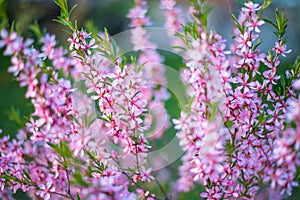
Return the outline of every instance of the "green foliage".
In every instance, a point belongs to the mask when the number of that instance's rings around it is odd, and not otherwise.
[[[286,42],[287,38],[285,35],[287,26],[288,18],[286,18],[284,13],[284,9],[282,9],[280,13],[278,9],[277,8],[275,12],[276,16],[276,21],[275,23],[269,20],[266,19],[264,20],[270,24],[275,27],[276,31],[274,33],[278,38],[278,40],[283,42],[284,43]]]
[[[70,15],[71,15],[73,10],[78,6],[76,5],[75,4],[69,12],[67,1],[68,0],[54,0],[54,3],[58,5],[59,6],[61,10],[59,18],[54,20],[55,21],[62,24],[63,25],[68,27],[73,32],[77,30],[77,21],[75,20],[73,24],[71,20],[70,19]]]
[[[87,31],[92,33],[92,35],[97,35],[98,34],[98,30],[95,25],[93,21],[91,20],[89,20],[85,22],[85,27]]]
[[[210,122],[213,122],[215,118],[219,111],[219,107],[220,103],[219,101],[215,102],[212,102],[208,104],[208,108],[207,117]]]
[[[0,20],[2,20],[6,22],[8,20],[7,13],[6,4],[6,0],[0,0]],[[0,25],[0,29],[2,28]]]
[[[199,35],[198,26],[196,22],[190,22],[192,23],[188,23],[184,26],[183,27],[183,34],[179,33],[180,32],[175,33],[175,36],[179,38],[183,41],[187,48],[191,48],[191,43],[190,45],[191,39],[195,39],[199,38]],[[184,47],[180,46],[175,46],[175,48],[183,51],[187,51],[186,50]]]
[[[95,152],[91,152],[85,149],[84,151],[87,155],[92,162],[93,160],[94,166],[93,166],[98,172],[102,173],[104,169],[105,170],[107,167],[107,165],[106,165],[100,161],[97,157],[97,153]]]
[[[69,17],[69,12],[67,2],[67,0],[54,0],[54,1],[61,9],[61,16],[64,17]]]
[[[31,177],[27,171],[23,169],[23,171],[24,177],[30,181],[32,181]]]
[[[195,184],[195,188],[194,189],[189,191],[190,192],[180,192],[178,195],[177,199],[182,200],[194,200],[196,199],[201,200],[204,198],[200,198],[199,195],[200,194],[205,191],[205,188],[199,184]]]
[[[58,144],[56,144],[48,142],[47,143],[51,148],[61,156],[67,158],[71,158],[73,154],[69,147],[67,143],[63,141],[59,141],[61,142]]]
[[[99,36],[97,36],[97,38],[100,42],[100,48],[97,49],[101,54],[103,56],[110,60],[112,63],[117,65],[118,64],[117,61],[118,56],[117,55],[117,46],[114,40],[109,37],[109,34],[107,29],[105,27],[104,31],[104,35],[105,37],[103,38]]]
[[[88,187],[89,185],[84,179],[81,173],[79,172],[77,172],[73,174],[73,180],[71,182],[75,183],[73,184],[78,184],[82,186],[83,187]]]
[[[241,33],[242,34],[244,34],[245,30],[245,26],[242,24],[240,24],[234,14],[232,14],[232,18],[235,23],[235,24]]]
[[[261,12],[260,10],[259,16],[260,18],[260,16],[267,7],[269,7],[269,6],[272,2],[272,0],[264,0],[264,3],[262,5]]]
[[[300,56],[298,56],[295,60],[294,65],[293,63],[294,77],[291,79],[295,80],[298,75],[299,77],[300,69]]]
[[[194,5],[195,11],[193,14],[196,18],[203,26],[203,27],[207,28],[208,18],[208,14],[212,11],[213,7],[213,6],[209,4],[206,0],[191,0],[192,4]]]
[[[8,113],[9,119],[14,122],[20,127],[18,128],[24,128],[26,123],[26,120],[22,119],[21,114],[19,109],[17,109],[13,106],[12,106],[10,111]]]
[[[29,28],[34,34],[36,38],[40,39],[43,35],[42,31],[41,30],[37,20],[33,23],[35,24],[30,25]]]
[[[77,191],[77,195],[75,196],[77,196],[77,200],[81,200],[81,198],[78,192]]]
[[[87,170],[86,172],[83,172],[81,167],[83,163],[87,163],[84,161],[73,156],[73,154],[69,147],[67,142],[62,141],[58,144],[56,144],[48,142],[47,143],[58,155],[58,156],[62,158],[58,159],[58,160],[60,164],[66,172],[68,174],[70,174],[69,169],[73,167],[74,171],[72,174],[72,180],[70,180],[69,184],[79,185],[83,187],[88,187],[91,185],[85,180],[84,176],[89,177],[90,177],[92,173],[97,173],[102,174],[102,173],[107,167],[107,165],[103,163],[100,159],[97,158],[97,154],[98,153],[89,151],[86,149],[84,149],[85,154],[87,155],[90,161],[88,165]],[[26,178],[30,179],[30,178],[29,174],[24,173]],[[81,199],[78,193],[77,195],[77,199]]]
[[[292,85],[293,81],[298,79],[300,71],[300,56],[298,56],[295,60],[293,65],[292,65],[291,69],[288,69],[287,72],[288,73],[290,77],[285,78],[287,77],[281,76],[279,83],[276,89],[276,93],[278,96],[288,96],[287,93],[289,92],[288,89],[288,88],[292,88]],[[298,93],[297,91],[294,92]],[[285,97],[287,98],[289,97]]]

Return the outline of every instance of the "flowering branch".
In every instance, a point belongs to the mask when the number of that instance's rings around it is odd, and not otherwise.
[[[0,47],[3,51],[3,55],[10,57],[11,66],[7,69],[26,90],[25,97],[31,101],[34,109],[25,123],[20,120],[16,111],[12,110],[13,118],[22,126],[15,139],[4,135],[0,140],[0,199],[12,199],[11,194],[20,189],[32,198],[51,199],[121,199],[170,200],[180,192],[187,193],[200,183],[204,191],[196,191],[200,197],[207,199],[273,199],[274,193],[278,199],[292,194],[293,188],[299,184],[298,170],[300,163],[300,108],[299,103],[300,77],[300,58],[296,59],[294,65],[286,71],[286,76],[280,74],[281,58],[288,56],[291,51],[286,44],[287,19],[282,11],[275,10],[276,22],[261,18],[263,11],[271,4],[271,0],[265,0],[262,6],[249,0],[244,3],[238,16],[231,15],[234,22],[232,43],[228,50],[225,40],[207,25],[211,5],[202,0],[192,0],[187,19],[181,19],[180,10],[175,0],[161,0],[160,6],[164,13],[169,36],[176,35],[172,42],[182,54],[183,64],[181,77],[187,88],[185,95],[188,99],[187,104],[183,106],[179,119],[172,119],[180,146],[184,151],[178,171],[179,179],[173,184],[175,178],[168,168],[162,169],[154,176],[150,164],[147,160],[155,146],[151,147],[149,132],[154,131],[153,138],[160,139],[170,126],[168,111],[165,104],[170,95],[164,86],[168,85],[162,56],[151,41],[146,27],[151,24],[151,18],[147,16],[148,6],[146,0],[136,0],[126,16],[130,19],[131,41],[138,56],[128,59],[126,55],[120,56],[119,47],[105,28],[104,33],[92,34],[83,29],[78,29],[76,20],[71,20],[71,14],[76,5],[69,11],[67,0],[53,0],[61,9],[60,15],[56,21],[68,27],[70,34],[68,51],[58,45],[54,35],[43,34],[35,23],[31,28],[39,38],[37,48],[33,39],[25,39],[12,30],[1,29],[0,34]],[[277,38],[274,47],[265,52],[260,49],[263,40],[260,38],[261,28],[266,22],[274,26]]]

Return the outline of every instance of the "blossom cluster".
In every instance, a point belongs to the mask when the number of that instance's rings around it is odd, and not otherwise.
[[[276,87],[284,77],[277,73],[277,68],[280,64],[279,57],[290,52],[280,37],[275,45],[267,54],[261,53],[258,42],[259,38],[260,28],[265,22],[258,17],[261,6],[252,2],[247,2],[244,6],[236,22],[237,27],[234,31],[234,39],[230,52],[225,51],[224,40],[217,34],[205,31],[203,24],[199,24],[200,30],[194,39],[192,34],[186,51],[187,69],[183,71],[183,76],[190,86],[187,95],[191,96],[193,100],[188,111],[181,114],[181,118],[173,121],[179,131],[178,136],[186,153],[182,158],[183,164],[180,168],[181,177],[177,183],[180,191],[189,191],[193,186],[193,182],[199,182],[205,186],[206,190],[200,196],[209,199],[218,199],[243,198],[247,199],[264,198],[269,195],[276,194],[276,198],[281,198],[286,194],[291,195],[292,187],[299,185],[295,180],[297,165],[297,158],[298,150],[296,144],[297,131],[291,130],[287,126],[288,103],[295,95],[290,85],[285,86],[284,92],[280,93]],[[262,198],[261,192],[262,186],[269,187]],[[262,67],[263,63],[266,67]]]
[[[4,55],[11,55],[11,65],[8,70],[15,75],[21,87],[27,86],[26,98],[30,98],[34,107],[34,111],[24,129],[20,130],[16,137],[12,140],[8,135],[0,139],[1,149],[0,169],[1,179],[1,189],[8,188],[1,192],[1,199],[9,199],[9,191],[16,192],[19,188],[33,198],[38,196],[44,199],[57,198],[73,198],[80,190],[80,197],[87,199],[107,199],[112,198],[135,199],[135,195],[128,192],[126,185],[126,180],[123,179],[122,174],[116,167],[109,165],[108,160],[110,159],[99,145],[102,141],[97,135],[98,127],[94,126],[88,127],[83,124],[84,117],[92,113],[91,102],[86,98],[82,98],[73,88],[70,81],[64,78],[69,75],[78,76],[80,63],[72,57],[67,56],[62,47],[56,47],[55,36],[47,34],[39,40],[42,44],[41,51],[32,47],[33,40],[24,41],[13,31],[10,35],[4,28],[1,32],[1,43],[5,48]],[[79,159],[75,162],[89,162],[87,166],[83,165],[80,169],[75,169],[76,163],[71,166],[67,165],[73,155]],[[74,178],[81,181],[81,185],[70,185],[70,180]],[[101,166],[101,173],[89,172],[95,167]],[[84,151],[99,152],[91,158]],[[96,157],[102,159],[96,164],[90,163]],[[91,173],[81,180],[81,174]],[[93,187],[86,187],[92,183]],[[77,118],[76,123],[72,118]],[[1,177],[10,177],[5,179]]]
[[[150,134],[157,138],[161,137],[163,133],[170,125],[169,121],[169,117],[165,108],[164,103],[169,97],[166,87],[167,85],[167,81],[165,75],[165,69],[163,65],[163,59],[156,49],[158,47],[150,41],[150,36],[147,31],[144,27],[152,23],[151,22],[150,17],[147,16],[147,1],[141,0],[135,1],[134,7],[130,9],[127,16],[131,21],[130,25],[131,29],[131,41],[133,45],[133,50],[140,53],[137,57],[137,63],[140,65],[144,65],[142,69],[143,71],[143,77],[147,83],[146,88],[144,91],[145,95],[144,95],[144,99],[147,95],[148,97],[150,111],[154,118],[158,120],[151,126],[154,126],[154,132]],[[135,23],[135,21],[147,21],[147,23]],[[155,99],[152,102],[151,99]]]
[[[166,167],[164,176],[158,179],[147,159],[153,148],[151,144],[152,139],[160,139],[171,125],[165,101],[171,97],[167,90],[168,82],[163,64],[164,59],[150,39],[151,35],[147,31],[147,26],[151,25],[151,18],[147,15],[148,7],[146,0],[136,0],[127,16],[130,20],[131,43],[137,56],[130,59],[124,55],[120,55],[118,46],[106,30],[97,34],[78,29],[70,20],[69,12],[65,8],[66,0],[55,1],[62,10],[58,21],[70,28],[73,34],[68,38],[69,50],[60,47],[54,36],[47,33],[37,40],[30,39],[26,40],[15,32],[3,28],[0,32],[0,43],[4,56],[9,56],[11,64],[8,70],[26,91],[25,97],[30,99],[34,109],[23,128],[19,130],[15,138],[6,135],[0,138],[0,199],[13,199],[13,194],[20,190],[27,193],[33,199],[104,199],[133,199],[171,199],[195,189],[195,185],[200,184],[204,187],[204,191],[197,191],[201,199],[282,199],[291,194],[294,186],[298,186],[297,173],[300,163],[300,83],[299,79],[300,59],[296,60],[294,66],[286,72],[286,77],[279,73],[280,59],[287,56],[291,51],[287,49],[285,36],[286,22],[283,13],[276,13],[276,23],[268,22],[275,27],[278,39],[268,52],[262,52],[260,48],[261,42],[260,33],[265,21],[260,16],[265,7],[247,0],[238,16],[234,18],[233,39],[229,50],[225,39],[207,26],[207,3],[203,1],[193,1],[187,23],[181,16],[181,11],[174,0],[161,0],[160,5],[165,17],[165,25],[170,36],[176,33],[177,37],[172,42],[181,54],[184,65],[181,70],[181,79],[186,85],[187,105],[183,105],[179,119],[172,119],[179,145],[184,151],[178,171],[178,177]],[[174,177],[178,178],[173,185]],[[160,179],[166,182],[161,184]]]
[[[173,35],[179,32],[182,32],[182,26],[180,25],[184,24],[184,19],[182,11],[183,10],[179,7],[175,5],[178,3],[174,0],[161,0],[160,4],[160,8],[164,11],[165,21],[164,27],[167,29],[168,33],[171,36],[175,36]],[[172,45],[175,46],[180,46],[184,45],[181,39],[177,37],[174,37],[172,41]]]

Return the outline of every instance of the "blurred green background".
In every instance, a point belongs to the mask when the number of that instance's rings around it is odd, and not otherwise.
[[[61,45],[67,46],[66,40],[68,36],[63,30],[65,28],[53,21],[59,14],[59,8],[54,4],[52,0],[0,0],[0,18],[8,18],[10,25],[14,20],[17,25],[17,29],[20,30],[25,37],[32,37],[34,36],[28,27],[37,20],[41,28],[56,35]],[[75,9],[74,16],[78,21],[79,26],[83,26],[91,22],[101,31],[105,26],[111,35],[114,35],[128,29],[129,20],[125,17],[129,9],[133,4],[133,0],[69,0],[70,7],[75,4],[79,6]],[[10,66],[9,58],[2,56],[3,50],[0,50],[0,126],[5,134],[15,135],[18,129],[22,126],[24,122],[16,122],[13,117],[19,115],[25,121],[26,117],[33,111],[30,101],[24,98],[25,89],[19,87],[13,76],[8,73],[6,69]],[[289,19],[287,32],[288,38],[288,46],[294,51],[283,62],[281,72],[292,63],[296,56],[300,54],[300,0],[274,0],[272,5],[265,11],[265,17],[273,21],[275,8],[284,8],[285,12]],[[209,0],[216,6],[209,17],[209,25],[229,40],[231,39],[232,28],[230,18],[230,11],[237,15],[240,4],[237,0]],[[149,14],[153,22],[152,26],[163,27],[163,15],[160,10],[158,0],[149,0],[150,10]],[[271,25],[265,25],[262,31],[262,39],[263,37],[262,49],[265,50],[270,48],[274,45],[275,39]],[[181,59],[174,55],[164,52],[161,53],[165,56],[165,64],[173,67],[177,69],[181,68],[182,63]],[[178,117],[180,112],[173,108],[176,103],[171,99],[167,104],[167,108],[172,117]],[[199,190],[186,194],[179,194],[179,199],[197,199],[199,195],[200,186],[198,186]],[[186,13],[188,7],[188,0],[180,0],[179,3]],[[168,136],[163,138],[162,142],[167,142],[170,136],[174,137],[175,131],[170,128]],[[300,199],[300,191],[296,189],[294,195],[289,199]],[[21,194],[17,194],[16,199],[22,200],[26,198]],[[169,169],[177,167],[180,162],[178,161],[170,166]],[[171,176],[175,179],[177,175]]]

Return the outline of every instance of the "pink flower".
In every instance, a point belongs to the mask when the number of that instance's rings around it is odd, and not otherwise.
[[[242,11],[248,12],[252,12],[257,11],[261,9],[261,6],[258,4],[251,2],[253,1],[248,1],[250,2],[244,4],[245,7],[242,8]]]
[[[300,90],[300,79],[296,79],[298,80],[294,80],[292,84],[293,88],[297,90]]]
[[[127,17],[131,19],[131,22],[129,26],[132,27],[146,26],[151,24],[150,18],[146,17],[147,10],[146,7],[146,1],[140,1],[134,8],[130,9],[129,13],[128,13]]]
[[[40,39],[40,40],[43,44],[42,51],[44,52],[46,56],[51,56],[54,50],[54,48],[56,44],[55,35],[51,35],[47,33],[45,36]]]
[[[140,6],[138,6],[130,10],[128,14],[127,15],[128,18],[134,18],[132,19],[139,18],[144,18],[147,12],[148,11],[144,8]]]
[[[188,115],[186,113],[182,112],[181,113],[181,117],[178,121],[178,119],[172,119],[173,122],[175,126],[173,127],[178,130],[179,130],[184,128],[186,124],[187,125],[188,125],[188,121],[186,121],[190,119],[188,119]]]
[[[4,190],[5,182],[6,182],[4,178],[0,178],[0,191],[3,191]]]
[[[276,52],[278,55],[282,55],[284,57],[286,57],[285,53],[286,54],[287,54],[293,51],[291,49],[287,50],[287,46],[280,41],[276,41],[275,44],[275,46],[272,50]]]
[[[77,32],[73,32],[72,38],[68,38],[68,40],[66,41],[70,42],[70,44],[69,48],[71,51],[75,49],[78,50],[80,46],[80,42],[78,37]]]
[[[22,60],[17,57],[18,56],[14,56],[11,58],[11,62],[13,65],[8,68],[8,72],[13,73],[14,76],[17,76],[20,71],[23,70],[24,66],[25,66]]]
[[[206,187],[206,192],[202,192],[200,196],[200,197],[204,198],[208,200],[216,200],[221,198],[222,194],[212,189],[207,189]]]
[[[3,29],[0,31],[0,35],[2,39],[1,41],[0,39],[0,48],[5,47],[3,46],[7,46],[7,48],[11,48],[10,47],[13,43],[13,42],[17,37],[17,33],[15,32],[13,32],[9,34],[7,31],[8,30]],[[6,52],[5,55],[9,55],[10,53],[11,52]]]
[[[52,182],[48,181],[45,186],[44,184],[43,184],[39,186],[39,190],[35,193],[45,200],[49,200],[51,196],[51,193],[54,192],[55,192],[55,188],[53,187],[52,186]]]
[[[254,30],[255,32],[260,33],[259,26],[263,25],[264,23],[264,21],[263,20],[259,20],[257,16],[255,15],[254,15],[251,20],[252,21],[247,21],[245,24],[245,26],[249,28],[249,32],[250,31]]]
[[[94,49],[98,47],[98,45],[94,43],[96,42],[95,39],[91,39],[88,43],[86,40],[83,40],[83,42],[84,50],[88,52],[86,53],[89,55],[91,55],[91,49]]]
[[[160,4],[160,7],[163,9],[168,9],[166,10],[174,9],[172,8],[176,5],[176,1],[174,0],[162,0]]]
[[[140,173],[141,181],[145,182],[145,181],[150,182],[155,178],[149,174],[151,174],[151,170],[153,169],[149,168],[147,169],[144,167],[143,166]]]
[[[148,196],[149,196],[149,191],[146,191],[146,192],[143,190],[138,188],[137,190],[136,188],[136,192],[140,195],[140,197],[144,198]]]
[[[146,182],[151,182],[152,179],[153,181],[154,177],[150,175],[151,171],[151,168],[150,168],[146,170],[145,166],[144,168],[143,166],[141,169],[141,172],[137,174],[136,173],[133,177],[133,181],[136,182],[139,180],[143,182],[148,181]]]
[[[141,111],[132,109],[130,112],[129,122],[131,130],[132,129],[139,128],[140,124],[143,122],[141,118],[140,120],[140,116],[142,113]]]

